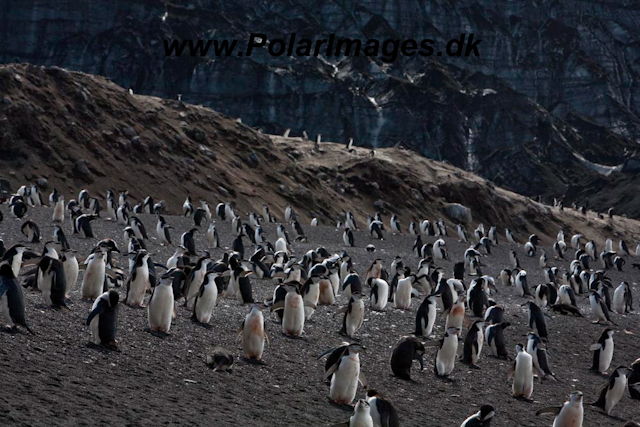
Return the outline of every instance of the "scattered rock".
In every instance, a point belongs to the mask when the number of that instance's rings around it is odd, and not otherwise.
[[[3,97],[2,101],[3,103],[8,105],[11,104],[12,101],[11,100],[8,96],[4,96],[6,97]]]
[[[36,180],[36,183],[39,188],[43,190],[46,190],[48,187],[48,182],[45,178],[41,177]]]
[[[91,181],[91,173],[88,167],[88,164],[86,160],[82,159],[75,161],[74,168],[74,174],[81,177],[85,178],[87,181]]]
[[[229,192],[226,188],[222,186],[218,186],[218,190],[221,196],[225,197],[229,197],[230,193]]]
[[[132,128],[128,126],[124,128],[123,127],[122,131],[124,135],[130,138],[132,138],[137,135],[136,131]]]
[[[214,151],[203,145],[200,145],[199,148],[200,152],[204,155],[212,159],[212,160],[216,160],[216,155]]]
[[[259,165],[259,159],[255,152],[252,152],[252,153],[245,157],[245,161],[250,167],[255,168]]]
[[[472,221],[472,217],[471,210],[465,206],[457,203],[453,203],[445,205],[444,210],[445,214],[451,218],[451,219],[463,224],[470,224]]]
[[[196,128],[189,128],[191,129],[187,129],[185,133],[186,133],[188,137],[189,137],[197,142],[201,143],[205,141],[206,139],[206,134],[202,129]]]

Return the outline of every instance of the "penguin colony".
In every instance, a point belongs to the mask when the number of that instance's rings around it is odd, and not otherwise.
[[[387,393],[380,392],[365,377],[362,367],[367,365],[367,350],[362,329],[368,315],[401,309],[415,317],[414,326],[398,335],[398,341],[389,353],[389,371],[398,381],[425,382],[425,364],[431,367],[435,378],[453,380],[458,369],[482,369],[482,357],[502,358],[511,366],[507,376],[513,398],[532,400],[537,387],[545,387],[546,381],[568,381],[561,373],[553,373],[550,347],[562,344],[562,316],[578,316],[596,339],[575,352],[584,353],[585,368],[595,372],[589,403],[611,417],[621,399],[640,400],[640,358],[613,366],[617,317],[634,314],[632,288],[628,280],[615,285],[606,273],[610,270],[624,271],[626,260],[633,257],[623,239],[614,250],[611,238],[599,252],[595,242],[578,233],[567,240],[560,230],[548,255],[535,233],[522,240],[513,229],[504,228],[504,241],[498,237],[498,228],[480,225],[470,234],[463,225],[448,228],[444,221],[412,220],[407,229],[418,261],[414,267],[397,255],[389,265],[375,255],[375,241],[403,234],[399,218],[392,214],[387,229],[379,212],[368,218],[368,224],[359,227],[353,214],[347,211],[336,226],[343,243],[331,251],[323,246],[301,253],[295,246],[308,240],[292,206],[286,206],[281,224],[266,204],[260,212],[238,213],[231,202],[210,207],[205,200],[196,205],[187,196],[181,214],[193,220],[194,227],[175,233],[163,203],[148,197],[133,206],[127,191],[93,198],[86,189],[68,202],[54,189],[46,205],[37,186],[23,186],[8,201],[10,218],[3,218],[0,228],[19,227],[24,239],[14,242],[0,241],[0,312],[9,332],[24,330],[38,340],[38,332],[31,328],[25,312],[25,298],[41,298],[43,308],[85,311],[89,345],[119,352],[118,319],[122,316],[147,316],[148,332],[161,337],[170,334],[172,324],[178,316],[189,316],[192,321],[211,328],[212,314],[222,299],[231,299],[248,306],[244,319],[227,319],[240,325],[237,334],[242,359],[262,363],[272,333],[302,339],[318,313],[329,310],[341,320],[341,329],[329,332],[346,340],[318,355],[318,367],[328,388],[328,399],[335,404],[354,406],[353,415],[339,426],[384,426],[411,425],[418,421],[402,419]],[[553,417],[553,426],[582,426],[585,418],[582,391],[567,389],[566,403],[537,409],[536,415]],[[461,426],[488,426],[501,409],[478,401],[478,410],[459,415]],[[236,354],[218,346],[202,360],[215,371],[232,371]],[[509,246],[509,264],[486,275],[494,247]],[[117,223],[123,230],[120,236],[95,236],[91,223],[104,220]],[[67,234],[96,241],[91,253],[79,254],[70,246]],[[531,283],[521,259],[535,258],[534,266],[543,270],[544,283]],[[348,252],[359,245],[371,253],[368,265],[356,266]],[[28,217],[30,209],[50,209],[51,224],[38,224]],[[175,251],[167,260],[159,259],[147,247],[152,240]],[[272,287],[271,298],[257,302],[252,289],[254,285]],[[525,337],[509,336],[509,327],[520,321],[531,331]],[[470,246],[460,254],[450,253],[446,240],[455,239]],[[155,214],[155,236],[148,235],[141,215]],[[501,294],[512,294],[522,301],[518,308],[501,304]],[[216,227],[231,227],[232,242],[221,242]],[[441,260],[455,261],[453,272],[443,271]],[[276,234],[270,237],[264,228],[269,223],[276,225]],[[223,254],[218,260],[210,254],[216,248]],[[196,245],[196,234],[205,236]],[[319,226],[317,217],[309,225]]]

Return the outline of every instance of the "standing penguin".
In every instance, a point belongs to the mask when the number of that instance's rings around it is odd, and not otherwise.
[[[299,283],[295,282],[288,282],[285,288],[287,293],[283,301],[281,301],[271,306],[271,311],[283,310],[282,319],[282,326],[284,335],[298,337],[302,335],[304,329],[305,317],[305,302],[300,294]]]
[[[38,266],[38,274],[41,274],[42,280],[39,279],[38,286],[42,293],[43,298],[46,305],[54,308],[67,307],[64,298],[67,285],[63,264],[59,259],[44,256],[41,260]]]
[[[533,330],[534,329],[536,330],[538,335],[543,341],[547,341],[548,337],[546,322],[544,318],[544,314],[541,308],[536,304],[532,300],[528,302],[523,305],[528,305],[529,309],[529,328]]]
[[[512,368],[510,377],[513,377],[512,393],[514,397],[519,398],[530,399],[533,391],[533,363],[531,355],[525,352],[522,345],[518,344],[516,348],[517,355]]]
[[[60,197],[55,203],[54,205],[52,217],[52,221],[55,222],[62,222],[64,221],[64,217],[65,205],[64,197]]]
[[[360,370],[360,363],[359,354],[361,345],[357,344],[348,344],[344,349],[335,363],[325,371],[325,379],[332,375],[329,395],[329,399],[336,403],[350,405],[355,398],[359,382],[366,388],[366,380]],[[330,352],[336,349],[331,349]]]
[[[437,299],[436,295],[428,295],[423,301],[419,307],[416,314],[415,327],[414,335],[427,337],[431,335],[436,318],[436,309]]]
[[[479,411],[469,417],[462,423],[460,427],[489,427],[491,420],[495,414],[495,408],[491,405],[482,405]]]
[[[373,425],[377,427],[399,427],[399,420],[397,412],[391,401],[375,389],[368,389],[366,395],[366,399],[370,406],[370,413],[373,421]]]
[[[170,234],[169,230],[173,228],[172,226],[168,225],[162,215],[158,215],[158,220],[156,228],[156,231],[159,243],[164,246],[165,245],[172,245]]]
[[[511,325],[509,322],[502,322],[495,324],[488,325],[485,331],[485,337],[487,346],[491,349],[492,355],[495,357],[507,359],[509,357],[506,348],[504,337],[504,329]]]
[[[619,314],[625,314],[633,311],[633,301],[632,297],[631,288],[627,282],[621,282],[621,284],[615,289],[612,304],[613,311]]]
[[[402,234],[400,221],[399,220],[395,214],[393,214],[390,219],[390,223],[391,229],[394,234]]]
[[[436,359],[434,369],[437,376],[449,376],[453,371],[455,365],[455,361],[457,357],[458,339],[460,332],[460,328],[456,327],[448,327],[445,334],[438,344],[436,341],[435,345],[439,344],[439,348],[436,354]]]
[[[631,399],[640,400],[640,357],[632,363],[630,367],[632,372],[630,374],[628,378],[628,388]]]
[[[540,338],[534,333],[529,333],[527,336],[526,352],[531,355],[536,375],[541,379],[543,379],[547,376],[555,380],[555,375],[552,373],[548,363],[547,350],[542,347]]]
[[[229,270],[227,270],[222,273],[212,272],[207,273],[207,274],[195,295],[195,301],[193,308],[192,320],[199,322],[202,324],[207,325],[210,321],[213,309],[216,306],[218,298],[218,287],[216,281],[217,277],[229,276]]]
[[[584,415],[583,400],[583,393],[579,391],[575,391],[570,394],[569,399],[563,406],[555,406],[543,408],[537,411],[535,415],[552,414],[556,415],[554,420],[553,427],[582,427]]]
[[[220,247],[218,235],[215,226],[214,222],[210,223],[206,234],[207,236],[207,240],[211,248],[218,248]],[[256,234],[260,229],[261,231],[261,226],[256,229]],[[256,242],[259,243],[257,238],[256,236]]]
[[[484,341],[483,321],[477,320],[473,324],[469,330],[464,341],[462,362],[470,365],[473,367],[477,367],[477,363],[480,357]]]
[[[257,305],[253,305],[240,327],[239,334],[242,338],[242,345],[244,356],[246,359],[261,360],[263,355],[265,339],[268,344],[270,342],[266,322],[262,313],[261,307]]]
[[[370,306],[372,310],[378,311],[382,311],[385,309],[388,302],[389,291],[389,287],[388,283],[384,280],[371,277],[367,282],[371,288],[370,297]]]
[[[340,311],[345,313],[344,314],[341,331],[340,329],[339,333],[352,338],[361,327],[364,320],[364,302],[360,293],[352,293],[350,300],[346,309]],[[341,313],[339,312],[335,314]]]
[[[353,233],[350,228],[345,228],[343,235],[343,240],[345,245],[350,247],[354,247],[354,238]]]
[[[601,296],[596,290],[592,290],[589,297],[591,310],[594,316],[597,320],[593,323],[598,323],[607,321],[614,324],[616,323],[611,320],[609,310],[605,301]]]
[[[401,338],[394,348],[390,361],[391,369],[394,375],[402,379],[412,381],[410,374],[411,368],[413,364],[413,360],[418,360],[422,371],[424,368],[424,364],[423,357],[425,352],[425,348],[422,342],[415,337],[407,336]]]
[[[593,362],[591,370],[604,374],[608,369],[612,360],[614,351],[614,344],[613,337],[614,331],[608,328],[602,332],[600,337],[596,343],[590,346],[590,350],[594,352],[593,357]]]
[[[355,406],[353,415],[350,418],[348,422],[341,423],[332,425],[331,427],[374,427],[374,423],[370,411],[371,410],[370,405],[366,400],[360,399]]]
[[[92,309],[87,319],[86,324],[91,330],[94,345],[101,345],[112,350],[117,350],[116,334],[118,319],[118,309],[119,295],[114,289],[104,293],[97,298],[92,305]]]
[[[188,231],[182,234],[181,239],[181,246],[184,246],[187,250],[189,256],[196,256],[196,249],[194,239],[194,233],[198,230],[195,228],[193,228]]]
[[[183,204],[183,215],[186,217],[191,217],[194,212],[194,207],[192,203],[191,198],[192,197],[188,196]]]
[[[153,291],[148,306],[148,319],[149,327],[152,332],[160,332],[168,334],[170,330],[174,305],[174,291],[172,285],[172,278],[163,277]]]
[[[75,250],[67,249],[62,251],[60,258],[62,262],[64,270],[66,287],[65,292],[65,297],[69,298],[72,291],[76,286],[79,274],[79,266],[78,261],[76,257]]]
[[[107,253],[102,251],[101,249],[98,249],[86,259],[84,263],[86,267],[81,288],[82,299],[96,299],[103,293],[103,289],[105,278]]]
[[[36,335],[29,327],[26,322],[25,313],[24,296],[12,269],[10,264],[0,264],[0,310],[5,320],[10,328],[14,329],[18,326],[23,327],[33,335]]]
[[[39,228],[36,223],[30,220],[28,220],[22,224],[21,231],[23,235],[27,237],[27,241],[31,243],[35,243],[40,242],[41,237],[40,236],[40,232]]]
[[[125,285],[126,287],[126,294],[125,303],[130,306],[139,307],[143,307],[144,297],[147,291],[151,288],[150,277],[150,273],[148,264],[149,254],[145,251],[139,251],[135,256],[135,260]]]
[[[614,407],[622,398],[626,389],[628,376],[630,372],[629,368],[621,366],[613,371],[605,384],[604,384],[598,389],[599,397],[597,401],[590,404],[593,406],[599,407],[609,416]]]

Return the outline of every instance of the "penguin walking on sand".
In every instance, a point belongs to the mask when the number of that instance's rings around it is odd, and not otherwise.
[[[495,408],[491,405],[482,405],[479,411],[469,417],[462,423],[460,427],[489,427],[491,420],[495,415]]]
[[[24,296],[12,268],[10,264],[6,263],[0,263],[0,310],[9,328],[15,329],[19,326],[23,327],[34,336],[35,334],[29,327],[26,322]]]
[[[508,226],[505,230],[505,232],[506,240],[511,244],[518,244],[518,242],[514,235],[509,227]]]
[[[80,236],[86,238],[93,238],[95,237],[91,226],[91,222],[97,218],[95,215],[87,214],[82,214],[77,217],[74,222],[75,228]]]
[[[393,214],[390,219],[390,226],[393,233],[394,234],[402,234],[400,221],[397,217],[397,215]]]
[[[349,344],[344,349],[339,356],[336,362],[326,370],[324,377],[327,378],[331,375],[331,382],[329,396],[330,400],[336,403],[341,404],[350,405],[355,398],[357,392],[358,384],[359,383],[366,388],[366,380],[360,369],[360,360],[359,355],[361,346],[358,344]],[[333,352],[335,348],[328,351]]]
[[[400,427],[399,418],[397,412],[391,401],[381,393],[374,389],[367,389],[366,399],[370,406],[370,413],[373,421],[373,425],[377,427]]]
[[[63,264],[58,258],[52,258],[48,256],[43,256],[38,265],[38,271],[36,274],[41,275],[41,280],[38,280],[38,286],[41,292],[46,305],[55,308],[66,307],[65,299],[66,283],[66,278]]]
[[[517,398],[523,398],[529,400],[533,392],[533,364],[532,357],[526,352],[521,344],[516,344],[516,350],[517,354],[511,372],[510,378],[513,378],[512,391],[512,395]]]
[[[614,351],[614,341],[613,339],[614,331],[608,328],[604,330],[596,343],[590,346],[590,349],[593,353],[593,362],[590,370],[604,374],[608,370],[612,360]]]
[[[565,402],[563,406],[554,406],[543,408],[537,411],[535,415],[539,416],[545,414],[551,414],[555,415],[553,427],[582,427],[584,418],[583,393],[579,391],[574,391],[569,395],[569,400]]]
[[[297,282],[288,282],[285,287],[286,293],[284,300],[272,305],[270,311],[277,311],[282,310],[282,325],[283,333],[288,336],[301,337],[304,330],[305,318],[305,305],[314,309],[317,308],[310,303],[304,301],[300,291],[300,284]]]
[[[459,240],[459,242],[464,242],[464,243],[468,242],[468,240],[465,229],[463,228],[465,227],[460,224],[458,224],[457,227],[457,232]]]
[[[424,370],[424,362],[423,358],[425,351],[425,347],[421,341],[414,337],[408,336],[400,339],[393,350],[390,362],[392,372],[397,377],[406,380],[413,381],[410,375],[411,368],[415,359],[420,363],[420,369]]]
[[[71,293],[76,286],[79,274],[79,265],[78,261],[76,257],[76,251],[69,249],[64,249],[60,256],[60,261],[62,262],[65,275],[65,281],[66,285],[65,292],[65,298],[69,298]]]
[[[58,199],[54,204],[53,208],[52,221],[55,222],[63,222],[64,220],[65,204],[64,197],[60,196]]]
[[[118,310],[119,294],[115,290],[111,290],[99,296],[94,302],[90,313],[86,321],[86,326],[90,327],[92,335],[92,342],[96,345],[101,345],[106,348],[113,350],[117,350],[116,334],[118,319]]]
[[[477,365],[482,349],[484,342],[484,338],[483,321],[477,320],[473,324],[469,330],[464,341],[462,362],[468,364],[472,367],[478,367]]]
[[[124,204],[119,206],[116,213],[117,223],[121,225],[125,225],[125,226],[129,225],[129,217],[127,205],[124,205]]]
[[[208,242],[211,248],[219,248],[220,246],[219,239],[216,228],[214,222],[210,223],[206,234]],[[256,229],[256,243],[261,243],[262,239],[260,242],[257,236],[259,230],[261,230],[261,226]]]
[[[621,366],[613,371],[606,382],[598,389],[599,397],[597,401],[590,405],[601,408],[607,415],[611,415],[612,410],[624,395],[627,384],[628,376],[630,372],[629,368]]]
[[[190,196],[188,196],[183,204],[183,216],[187,217],[191,217],[193,215],[194,211],[194,207]]]
[[[148,304],[147,310],[149,327],[152,332],[159,332],[168,334],[170,330],[174,306],[174,291],[172,285],[172,279],[167,277],[163,277],[154,289]]]
[[[242,345],[244,357],[248,359],[261,360],[263,355],[265,341],[270,345],[270,341],[266,324],[262,311],[261,306],[257,305],[253,305],[249,312],[243,321],[239,330],[239,334],[242,338]]]

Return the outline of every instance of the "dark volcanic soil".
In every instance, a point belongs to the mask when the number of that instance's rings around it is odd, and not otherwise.
[[[210,329],[191,322],[189,312],[180,307],[169,337],[162,339],[147,333],[146,311],[121,305],[118,339],[121,352],[100,351],[86,346],[91,333],[84,325],[91,303],[79,299],[81,276],[72,296],[71,310],[41,309],[42,298],[36,293],[26,292],[28,322],[38,335],[0,333],[0,425],[238,425],[327,425],[347,420],[352,408],[336,406],[328,402],[328,387],[321,381],[324,362],[315,359],[320,353],[344,340],[338,333],[342,317],[332,315],[346,303],[343,295],[333,307],[321,307],[306,325],[304,339],[284,338],[280,326],[269,316],[271,346],[265,350],[264,365],[248,364],[239,358],[232,373],[215,373],[204,364],[204,355],[215,346],[222,345],[241,357],[241,349],[236,340],[237,327],[250,308],[232,299],[222,299],[214,311]],[[416,362],[412,375],[418,383],[410,383],[391,376],[388,362],[392,347],[400,336],[413,332],[415,311],[422,299],[414,298],[411,311],[402,311],[389,307],[385,313],[366,311],[364,327],[356,335],[367,348],[361,355],[361,366],[371,386],[387,394],[397,407],[402,425],[457,426],[483,403],[493,404],[498,411],[492,426],[551,426],[553,417],[535,417],[535,410],[551,404],[561,404],[574,389],[585,392],[585,402],[592,402],[604,378],[589,372],[592,357],[588,347],[597,340],[605,326],[592,324],[587,299],[578,299],[586,319],[553,315],[547,320],[550,333],[548,347],[558,382],[536,380],[531,403],[511,398],[511,384],[507,379],[510,362],[489,357],[485,347],[478,371],[458,362],[450,380],[440,380],[433,374],[434,349],[428,349],[426,369],[420,373]],[[364,232],[355,232],[356,248],[347,248],[359,273],[363,275],[374,256],[383,258],[387,267],[395,255],[402,255],[405,264],[415,269],[419,260],[411,250],[413,236],[392,236],[374,243],[378,249],[372,256],[363,247],[371,241]],[[623,316],[612,314],[618,324],[612,366],[627,365],[640,356],[638,313]],[[500,286],[496,299],[506,306],[506,319],[514,325],[504,332],[511,356],[516,343],[525,341],[527,315],[513,289]],[[626,395],[613,411],[614,419],[590,407],[585,407],[585,426],[622,426],[625,420],[640,420],[640,405]],[[294,243],[296,255],[323,244],[331,253],[343,250],[342,234],[331,227],[305,227],[309,244]],[[0,207],[5,219],[0,224],[0,235],[7,247],[24,239],[19,230],[20,221],[10,217],[6,205]],[[156,262],[164,263],[174,250],[155,243],[155,217],[140,215],[152,239],[147,245]],[[509,244],[501,244],[485,261],[485,274],[496,276],[508,263]],[[98,238],[113,237],[122,245],[122,227],[102,218],[92,224]],[[30,209],[28,217],[39,224],[46,240],[50,239],[50,208]],[[517,247],[521,262],[528,272],[531,286],[543,281],[537,258],[527,258]],[[68,219],[64,225],[72,246],[84,258],[98,239],[86,240],[70,236]],[[253,280],[256,299],[267,299],[273,291],[273,280]],[[626,267],[624,272],[608,271],[613,283],[638,281],[639,272]],[[446,240],[454,261],[461,260],[464,247],[452,234]],[[191,226],[191,219],[168,217],[169,223],[176,227],[175,237]],[[219,222],[217,227],[223,246],[231,245],[230,224]],[[204,233],[196,235],[197,250],[206,249]],[[436,337],[442,336],[444,320],[438,317]],[[272,225],[265,227],[272,242],[276,234]],[[449,275],[453,262],[439,263]],[[217,259],[224,250],[215,249],[212,256]],[[568,263],[550,262],[566,269]],[[40,251],[41,244],[28,245]],[[633,290],[638,296],[639,288],[634,284]]]

